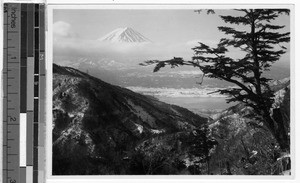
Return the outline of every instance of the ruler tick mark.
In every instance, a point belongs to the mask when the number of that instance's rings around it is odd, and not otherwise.
[[[8,183],[19,183],[27,179],[21,172],[24,170],[20,170],[20,165],[17,157],[21,155],[22,149],[16,145],[20,143],[19,135],[20,135],[19,127],[21,120],[18,116],[23,110],[19,111],[20,106],[22,106],[22,92],[23,90],[18,87],[20,78],[21,70],[24,71],[23,59],[27,59],[25,57],[27,48],[26,48],[27,37],[38,38],[32,40],[32,52],[40,56],[44,50],[44,23],[39,21],[43,20],[44,14],[44,6],[40,4],[34,4],[31,8],[31,5],[19,4],[12,4],[10,3],[5,5],[7,10],[4,14],[4,28],[5,48],[3,48],[5,65],[5,71],[3,72],[5,83],[4,92],[6,96],[3,97],[5,103],[3,108],[7,110],[5,115],[6,121],[2,121],[6,128],[5,132],[3,133],[5,146],[4,146],[6,157],[4,157],[3,170],[4,173],[3,180]],[[39,162],[36,158],[37,164],[32,164],[34,174],[32,176],[34,183],[39,177],[39,171],[43,162]],[[28,13],[32,13],[33,22],[29,25],[27,25],[27,19],[31,18]],[[33,107],[34,109],[33,114],[37,113],[39,117],[39,105]],[[37,83],[33,83],[31,84],[40,90],[40,84],[38,79]],[[35,73],[40,73],[39,63],[34,63],[35,68],[39,68]],[[34,60],[45,62],[38,56]],[[36,144],[40,148],[45,148],[39,144],[39,143]],[[36,151],[37,147],[33,147],[32,150]],[[27,12],[30,6],[32,11]],[[37,155],[42,155],[38,150]],[[33,95],[34,98],[40,95]],[[15,127],[9,125],[16,125]],[[38,98],[34,100],[40,100]],[[10,159],[9,156],[13,156]]]

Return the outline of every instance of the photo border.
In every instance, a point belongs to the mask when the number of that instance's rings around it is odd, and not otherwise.
[[[224,182],[224,179],[231,181],[229,182],[236,181],[257,181],[261,180],[265,182],[269,180],[273,182],[276,180],[281,182],[295,179],[295,163],[296,165],[295,156],[295,102],[293,102],[295,98],[295,58],[295,29],[294,25],[295,19],[295,9],[293,5],[289,4],[246,4],[248,5],[240,4],[184,4],[137,4],[80,4],[75,5],[73,4],[53,4],[49,3],[47,9],[48,16],[47,17],[47,31],[46,35],[47,41],[46,53],[47,57],[47,65],[46,69],[47,71],[47,108],[46,120],[47,118],[46,134],[51,134],[46,136],[46,178],[48,183],[71,182],[73,183],[78,182],[83,182],[90,181],[88,182],[111,181],[116,180],[114,181],[131,182],[140,181],[144,179],[151,182],[159,180],[166,181],[180,181],[184,180],[189,181],[199,181],[207,180],[211,182],[215,180]],[[53,40],[53,11],[56,9],[157,9],[196,9],[220,9],[243,8],[287,8],[291,10],[290,19],[290,25],[291,39],[290,43],[291,47],[290,52],[290,59],[291,99],[291,159],[292,165],[291,172],[292,176],[268,176],[270,175],[263,176],[255,175],[251,176],[243,175],[242,176],[238,175],[231,176],[217,175],[212,176],[206,175],[190,175],[186,176],[178,175],[168,175],[150,176],[144,175],[140,176],[130,175],[101,175],[93,176],[95,175],[75,176],[53,176],[51,173],[52,167],[52,82]]]

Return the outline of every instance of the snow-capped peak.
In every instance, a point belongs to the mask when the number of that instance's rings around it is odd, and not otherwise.
[[[138,32],[129,27],[124,27],[126,28],[118,28],[114,30],[106,35],[99,39],[98,39],[99,41],[114,42],[119,42],[132,43],[151,42],[150,40]]]

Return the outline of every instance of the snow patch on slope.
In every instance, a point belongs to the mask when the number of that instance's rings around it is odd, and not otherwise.
[[[143,132],[143,126],[139,124],[137,124],[135,123],[136,126],[139,133],[142,134]]]
[[[160,134],[165,132],[165,130],[161,129],[163,130],[151,129],[150,130],[152,134]]]
[[[106,35],[99,39],[98,39],[99,41],[112,42],[114,43],[119,42],[131,43],[138,42],[138,43],[145,42],[151,42],[150,40],[138,32],[128,27],[124,27],[126,28],[118,28],[114,30]]]

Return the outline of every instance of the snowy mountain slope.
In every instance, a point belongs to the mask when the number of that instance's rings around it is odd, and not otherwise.
[[[212,159],[211,166],[214,172],[221,172],[221,174],[231,174],[238,175],[236,174],[249,175],[275,175],[289,173],[290,169],[288,165],[283,166],[281,160],[290,162],[289,157],[280,151],[277,143],[270,131],[265,128],[262,122],[261,122],[249,117],[254,112],[250,107],[246,107],[243,103],[238,103],[240,104],[231,107],[216,115],[211,116],[212,122],[209,126],[212,132],[212,136],[217,140],[219,144],[211,158]],[[272,108],[273,114],[278,113],[278,109],[281,115],[273,115],[271,118],[279,120],[279,116],[281,116],[284,122],[283,126],[290,131],[290,78],[285,78],[283,79],[270,82],[271,88],[275,94],[273,107]],[[224,162],[225,166],[219,166],[220,164],[219,157]],[[266,156],[266,151],[270,155]]]
[[[151,139],[159,137],[160,141],[164,141],[165,137],[174,136],[175,140],[180,133],[187,134],[193,129],[198,127],[206,123],[208,119],[199,116],[181,107],[171,105],[161,102],[154,98],[136,93],[124,88],[109,84],[78,70],[68,67],[63,67],[53,64],[53,156],[53,174],[58,175],[91,175],[114,174],[134,174],[133,170],[128,170],[129,163],[127,162],[128,158],[134,159],[136,155],[129,155],[135,153],[135,149],[141,142],[148,141],[150,145]]]
[[[129,27],[124,27],[126,28],[118,28],[114,30],[106,35],[99,39],[98,39],[99,41],[112,42],[117,43],[115,42],[130,43],[138,43],[147,42],[151,42],[150,40],[138,32]]]

